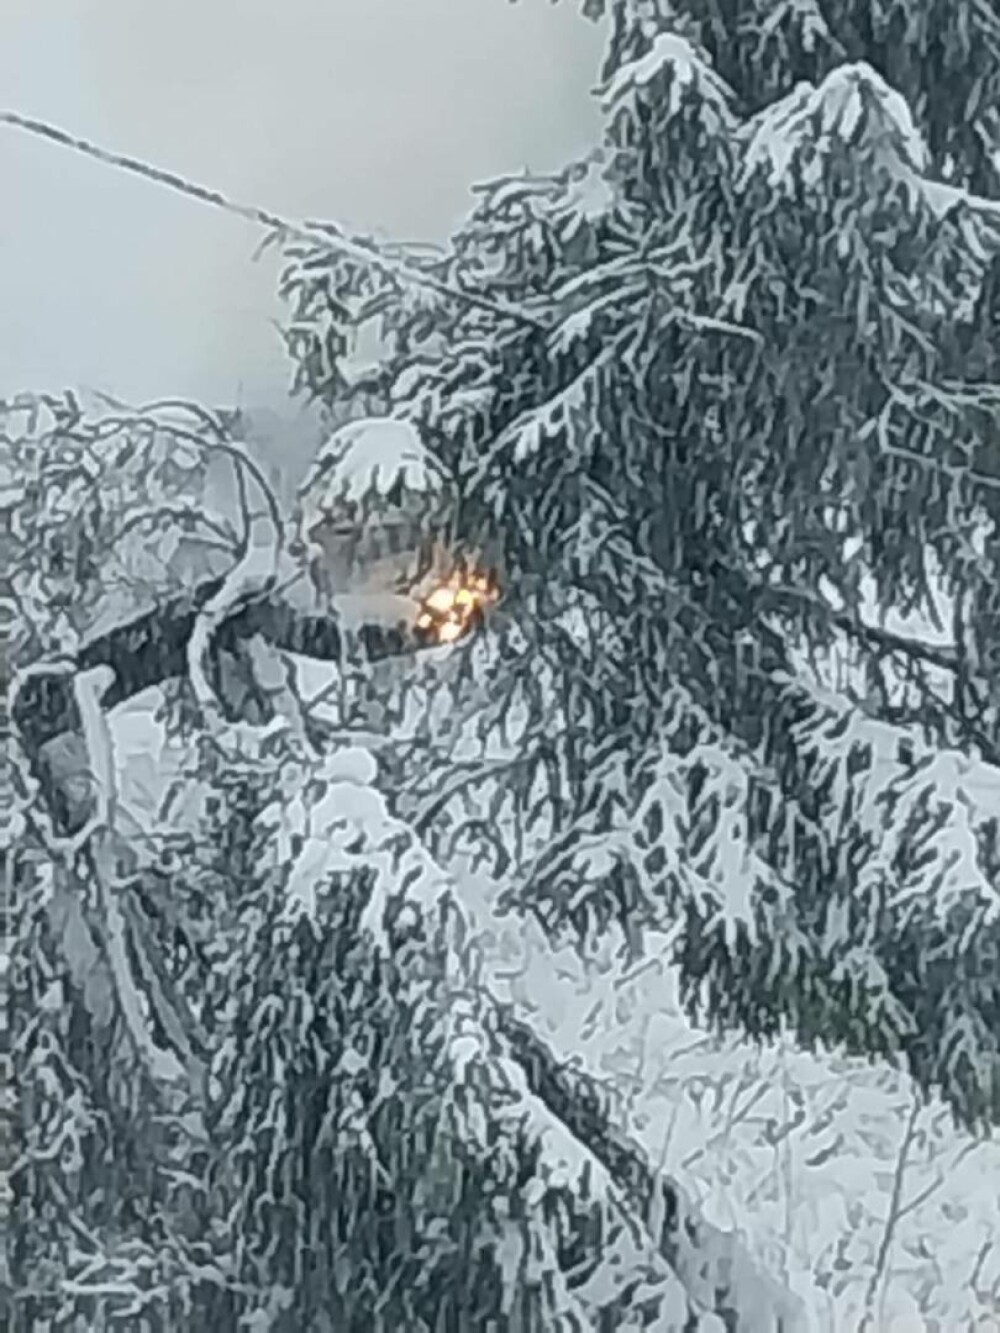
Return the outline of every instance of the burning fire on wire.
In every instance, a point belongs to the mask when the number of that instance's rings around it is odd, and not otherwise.
[[[441,644],[453,643],[463,638],[481,625],[487,608],[499,600],[499,588],[492,574],[459,570],[448,581],[435,587],[421,602],[416,621],[416,630],[426,641]]]

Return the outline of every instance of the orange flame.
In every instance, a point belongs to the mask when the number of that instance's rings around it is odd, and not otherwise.
[[[480,620],[487,607],[498,601],[499,591],[493,579],[487,574],[472,574],[458,571],[446,582],[433,589],[423,601],[416,622],[417,629],[430,640],[440,644],[454,643],[470,632]]]

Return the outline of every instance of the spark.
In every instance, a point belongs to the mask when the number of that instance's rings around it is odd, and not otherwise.
[[[428,639],[440,644],[451,644],[463,638],[481,623],[486,608],[498,600],[499,590],[493,577],[489,574],[458,571],[445,583],[434,588],[422,602],[416,621],[417,630]]]

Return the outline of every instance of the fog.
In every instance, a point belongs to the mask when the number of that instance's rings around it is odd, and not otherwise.
[[[601,32],[581,18],[574,0],[555,6],[543,0],[202,0],[173,0],[168,6],[119,0],[1,0],[0,83],[3,105],[293,218],[326,218],[386,237],[441,239],[466,211],[470,183],[511,170],[552,168],[594,140],[597,116],[590,94],[600,60]],[[282,406],[290,371],[272,321],[279,316],[276,259],[250,262],[261,234],[247,223],[13,129],[0,125],[0,395],[81,384],[133,402],[174,394],[214,405]]]

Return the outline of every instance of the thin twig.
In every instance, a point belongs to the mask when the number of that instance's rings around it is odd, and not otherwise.
[[[873,1272],[870,1279],[866,1296],[866,1308],[859,1333],[866,1333],[872,1326],[875,1315],[875,1305],[880,1289],[884,1287],[889,1256],[901,1213],[902,1192],[909,1161],[909,1154],[915,1137],[917,1123],[922,1107],[920,1096],[915,1093],[898,1153],[888,1210]]]
[[[178,440],[183,440],[199,450],[224,454],[232,461],[237,491],[240,497],[244,527],[238,550],[244,554],[251,538],[253,516],[247,511],[244,472],[251,476],[264,502],[266,517],[270,520],[274,533],[275,559],[284,547],[281,511],[272,489],[259,465],[249,454],[243,442],[226,438],[217,420],[208,412],[182,400],[163,399],[136,406],[118,404],[119,417],[102,417],[97,426],[98,431],[113,435],[119,430],[150,423],[154,430],[161,430]],[[208,438],[174,423],[157,421],[156,414],[171,409],[187,409],[207,427],[216,433],[217,438]],[[108,401],[107,395],[100,395]]]

